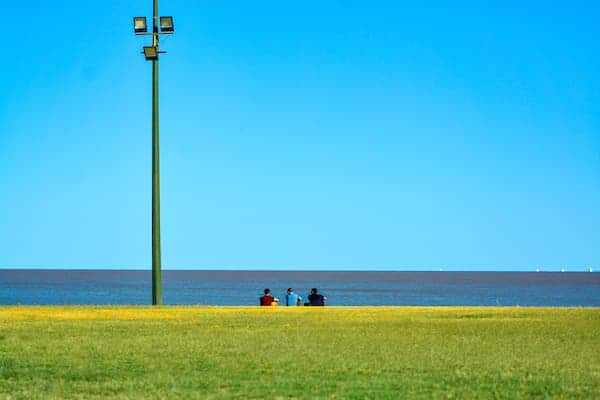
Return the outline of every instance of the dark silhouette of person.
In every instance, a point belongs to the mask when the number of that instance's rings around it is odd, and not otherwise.
[[[324,296],[320,294],[319,295],[317,288],[313,288],[312,287],[311,292],[308,296],[308,302],[304,304],[307,306],[324,306],[327,299],[328,298]]]

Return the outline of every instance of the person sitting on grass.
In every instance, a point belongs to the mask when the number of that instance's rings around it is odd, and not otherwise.
[[[265,288],[267,289],[264,289],[264,295],[260,298],[259,302],[260,306],[270,306],[277,305],[279,301],[279,299],[275,297],[272,296],[269,288]]]
[[[298,306],[302,304],[302,297],[295,293],[293,288],[287,288],[287,293],[285,297],[285,305],[288,306]]]
[[[317,288],[311,288],[311,293],[308,297],[308,302],[304,304],[306,305],[304,306],[324,306],[327,299],[328,298],[320,294],[318,294]]]

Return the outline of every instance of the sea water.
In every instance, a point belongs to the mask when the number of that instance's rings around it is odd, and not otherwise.
[[[585,272],[572,273],[524,272],[381,272],[329,271],[217,271],[195,270],[164,270],[163,275],[163,296],[165,304],[236,305],[258,305],[258,299],[264,288],[270,288],[274,296],[283,297],[287,288],[292,287],[305,299],[311,288],[315,287],[328,298],[327,305],[415,305],[438,306],[444,305],[501,306],[567,306],[600,307],[600,274]],[[29,305],[64,304],[149,304],[151,297],[151,272],[146,270],[57,270],[0,269],[0,305],[23,304]]]

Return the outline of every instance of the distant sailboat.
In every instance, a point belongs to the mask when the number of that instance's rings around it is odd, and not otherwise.
[[[588,272],[591,272],[589,273],[593,272],[593,268],[591,267],[589,267]]]
[[[560,272],[565,272],[565,268],[561,268]]]
[[[540,268],[538,266],[535,271],[536,272],[540,272]]]

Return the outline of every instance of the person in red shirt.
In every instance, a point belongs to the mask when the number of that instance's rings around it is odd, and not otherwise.
[[[259,305],[262,306],[272,306],[274,302],[275,303],[279,303],[279,299],[271,295],[270,290],[271,289],[268,288],[264,289],[264,294],[259,300]]]

